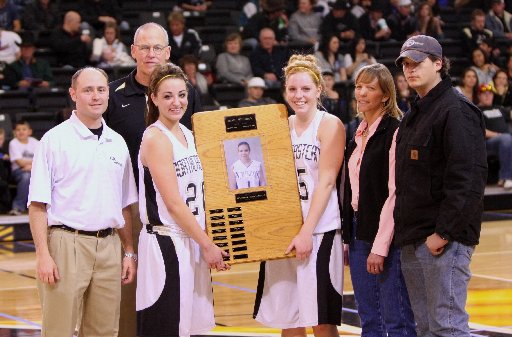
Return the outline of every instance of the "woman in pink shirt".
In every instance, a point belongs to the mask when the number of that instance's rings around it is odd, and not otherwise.
[[[402,114],[396,103],[396,92],[392,75],[384,65],[377,63],[363,67],[355,79],[355,96],[358,114],[363,118],[354,136],[347,146],[345,154],[346,175],[345,180],[343,216],[343,242],[348,244],[349,262],[353,287],[362,329],[362,336],[416,336],[414,319],[400,265],[400,251],[392,245],[394,229],[393,209],[395,192],[393,178],[389,173],[394,171],[394,156],[390,155],[391,144]]]

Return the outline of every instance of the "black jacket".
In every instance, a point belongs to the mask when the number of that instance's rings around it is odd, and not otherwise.
[[[371,243],[373,243],[378,230],[381,211],[384,204],[388,196],[389,160],[389,150],[391,146],[394,133],[399,124],[398,120],[386,114],[377,127],[376,131],[368,141],[365,148],[361,164],[360,171],[358,213],[358,222],[356,238]],[[345,152],[345,173],[343,211],[343,240],[346,244],[351,242],[353,228],[352,223],[354,212],[351,204],[352,196],[352,190],[348,170],[348,162],[356,146],[354,138],[349,143]]]
[[[183,37],[180,47],[176,42],[170,32],[168,33],[169,37],[169,44],[171,47],[171,52],[170,61],[176,64],[179,64],[180,59],[184,56],[188,54],[193,55],[199,58],[199,54],[201,46],[201,42],[197,33],[193,31],[188,29],[183,32]]]
[[[79,12],[83,21],[89,23],[95,30],[96,28],[98,35],[104,28],[104,23],[98,19],[101,16],[108,16],[112,17],[116,20],[117,24],[120,24],[122,17],[122,12],[117,0],[102,0],[98,1],[90,0],[82,0],[79,8]]]
[[[59,22],[59,10],[56,4],[52,3],[49,3],[46,9],[40,4],[40,1],[36,1],[35,3],[30,3],[26,4],[23,11],[22,20],[22,25],[23,29],[32,31],[37,30],[51,30],[56,28]]]
[[[265,73],[273,73],[277,76],[278,80],[283,80],[283,70],[290,56],[288,48],[281,46],[274,46],[271,53],[263,49],[258,45],[252,52],[249,57],[250,62],[252,70],[254,76],[262,77],[263,79]]]
[[[358,19],[349,11],[342,17],[340,18],[335,18],[331,12],[325,16],[319,29],[320,35],[321,33],[323,40],[335,34],[343,42],[348,43],[352,43],[357,40],[360,35],[361,37],[361,32]],[[340,34],[348,30],[352,30],[356,33],[354,39],[341,39]]]
[[[288,37],[287,27],[283,24],[279,18],[271,19],[267,14],[262,12],[258,12],[252,16],[247,23],[243,28],[242,35],[243,39],[248,39],[253,38],[258,40],[261,29],[265,28],[269,28],[274,31],[276,40],[280,42],[286,41]]]
[[[103,116],[108,126],[120,134],[125,140],[129,150],[136,181],[138,182],[138,169],[137,165],[138,155],[143,133],[146,128],[145,118],[146,104],[146,96],[147,88],[139,83],[135,80],[136,68],[128,76],[109,83],[109,102],[108,107]],[[181,121],[187,128],[191,129],[191,117],[193,113],[202,110],[199,93],[191,86],[187,84],[189,90],[188,99],[188,107]]]
[[[449,240],[457,241],[466,245],[478,245],[481,226],[481,217],[483,209],[483,197],[487,174],[484,120],[481,111],[451,86],[451,79],[447,77],[439,83],[424,97],[416,99],[402,121],[397,135],[396,148],[396,202],[394,214],[395,224],[395,244],[401,246],[423,241],[434,232]]]
[[[75,68],[80,68],[86,65],[90,55],[88,47],[86,43],[82,42],[80,33],[70,33],[61,28],[57,28],[51,35],[51,47],[56,54],[59,65],[63,66],[65,65],[69,65]]]

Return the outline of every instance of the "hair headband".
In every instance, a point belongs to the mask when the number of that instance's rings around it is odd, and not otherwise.
[[[303,66],[296,66],[292,68],[294,69],[298,69],[311,73],[319,84],[320,82],[320,80],[318,76],[310,69]]]
[[[156,83],[157,87],[160,83],[161,82],[165,79],[170,78],[181,78],[181,77],[175,74],[168,74],[164,76]]]

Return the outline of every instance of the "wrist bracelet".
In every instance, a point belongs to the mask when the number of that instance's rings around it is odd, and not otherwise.
[[[125,252],[124,255],[124,257],[131,258],[136,262],[137,262],[137,254],[133,252]]]

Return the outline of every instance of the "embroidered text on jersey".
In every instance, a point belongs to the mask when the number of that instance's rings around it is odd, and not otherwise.
[[[199,158],[198,155],[193,155],[195,156],[190,156],[174,162],[174,166],[175,168],[176,174],[178,177],[182,177],[190,173],[198,171],[202,171],[202,166]]]
[[[295,159],[300,159],[304,158],[307,160],[313,160],[314,162],[318,162],[318,160],[320,153],[320,148],[315,145],[311,144],[294,144],[293,148]]]

